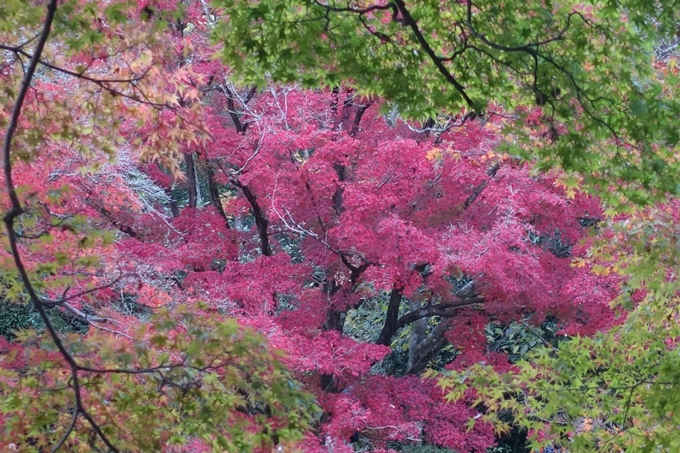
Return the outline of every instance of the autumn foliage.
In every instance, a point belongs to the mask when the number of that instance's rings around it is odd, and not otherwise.
[[[79,418],[64,451],[101,451],[107,439],[121,451],[269,451],[278,445],[309,452],[350,452],[357,441],[379,452],[402,445],[425,443],[464,452],[482,452],[498,440],[491,424],[468,424],[481,415],[473,390],[450,402],[434,379],[421,377],[426,368],[463,370],[481,361],[509,371],[508,356],[489,350],[484,327],[517,321],[538,326],[548,318],[558,322],[560,335],[587,335],[609,328],[624,319],[608,303],[617,296],[620,280],[616,273],[594,272],[584,244],[604,215],[598,198],[577,192],[561,172],[538,173],[529,162],[496,152],[499,144],[512,138],[505,126],[521,120],[537,142],[550,139],[542,109],[509,112],[491,105],[484,115],[440,115],[420,123],[405,120],[381,98],[361,96],[343,85],[334,90],[305,89],[297,85],[244,86],[233,83],[229,68],[213,57],[221,49],[208,38],[216,19],[200,1],[189,1],[180,15],[174,2],[127,4],[107,1],[107,20],[100,19],[87,2],[61,4],[63,21],[85,21],[93,42],[77,41],[75,34],[58,25],[43,57],[51,66],[36,76],[27,96],[15,141],[13,177],[24,213],[14,223],[23,262],[43,305],[87,326],[79,333],[59,334],[80,368],[75,369],[38,329],[0,340],[1,448],[51,448],[80,412],[74,408],[72,372],[79,373],[83,404],[92,420]],[[2,261],[3,304],[28,304],[30,300],[9,254]],[[19,86],[22,35],[1,31],[14,58],[0,77],[13,90]],[[11,94],[3,94],[0,115],[3,126],[11,114]],[[45,411],[40,420],[30,418],[35,410]],[[399,368],[384,366],[402,360]]]

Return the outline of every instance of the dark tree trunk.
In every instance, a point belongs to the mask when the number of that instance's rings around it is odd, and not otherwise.
[[[220,216],[224,219],[226,227],[230,228],[228,219],[221,202],[218,185],[215,180],[215,175],[210,161],[206,159],[204,162],[205,172],[208,184],[208,189],[211,205],[216,209]]]
[[[251,192],[249,188],[236,179],[235,178],[230,180],[236,187],[240,188],[251,207],[250,210],[255,218],[256,225],[261,244],[261,253],[265,256],[272,256],[272,250],[270,244],[268,233],[268,226],[269,222],[257,201],[257,197]]]
[[[394,288],[391,292],[387,313],[384,325],[376,343],[379,344],[389,346],[394,335],[398,328],[398,319],[399,309],[402,298],[402,288]]]
[[[189,196],[188,208],[196,208],[198,200],[198,193],[196,183],[196,169],[194,160],[193,153],[186,153],[185,156],[186,171],[187,183],[187,188]]]
[[[165,192],[169,199],[169,201],[168,205],[170,209],[171,213],[174,218],[177,218],[179,215],[179,209],[177,201],[174,197],[171,189],[164,189]]]
[[[361,120],[365,112],[370,106],[371,104],[369,103],[358,108],[357,112],[355,116],[350,134],[351,136],[355,136],[358,133]]]

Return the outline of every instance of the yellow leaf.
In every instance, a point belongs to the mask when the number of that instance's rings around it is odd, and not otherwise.
[[[440,160],[442,157],[442,151],[438,148],[434,148],[429,151],[428,151],[426,155],[426,159],[430,161],[436,160]]]

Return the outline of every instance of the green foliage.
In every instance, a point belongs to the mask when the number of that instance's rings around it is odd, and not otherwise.
[[[15,303],[4,300],[0,300],[0,330],[0,336],[4,337],[9,340],[15,339],[17,333],[23,330],[32,329],[43,333],[46,327],[44,323],[37,313],[30,304],[24,303]],[[48,310],[48,315],[50,320],[57,331],[63,333],[82,333],[87,332],[89,325],[56,307],[55,307]]]
[[[384,293],[368,298],[356,309],[348,311],[344,322],[343,333],[358,341],[372,343],[376,341],[383,326],[389,301],[389,293]],[[378,374],[395,375],[403,375],[407,369],[410,332],[410,325],[397,332],[390,345],[392,351],[386,358],[373,366],[373,371]],[[405,314],[408,310],[408,305],[404,299],[400,306],[399,315]]]
[[[349,310],[346,316],[344,325],[343,332],[358,341],[365,342],[375,342],[384,323],[384,319],[389,300],[389,293],[382,293],[376,296],[365,299],[357,309]],[[402,301],[399,314],[402,315],[408,311],[408,305]],[[400,335],[401,342],[406,341],[408,336],[403,337]]]
[[[262,86],[270,80],[287,83],[297,81],[308,87],[335,87],[345,83],[360,94],[388,99],[403,114],[414,118],[433,117],[439,112],[477,112],[499,110],[520,115],[515,127],[508,130],[505,151],[525,157],[539,157],[542,170],[557,165],[567,170],[580,172],[587,187],[616,203],[619,210],[629,209],[629,202],[645,204],[667,192],[678,193],[676,148],[680,139],[675,123],[680,111],[676,90],[677,76],[669,73],[662,78],[654,66],[653,45],[674,36],[679,10],[674,0],[654,2],[593,0],[585,3],[579,0],[504,2],[489,0],[447,3],[432,1],[409,2],[395,1],[373,6],[359,2],[299,0],[286,2],[274,0],[215,0],[226,16],[214,30],[214,38],[222,43],[221,55],[243,82]],[[536,138],[525,122],[527,109],[533,109],[537,104],[543,107],[543,123],[549,124],[551,139]],[[611,181],[619,181],[616,197],[606,189]]]
[[[677,202],[673,200],[669,204],[643,210],[624,219],[601,226],[610,232],[605,237],[593,239],[590,257],[577,260],[576,266],[590,265],[599,274],[617,274],[622,279],[620,296],[613,303],[628,310],[621,325],[589,338],[574,337],[530,350],[520,356],[512,373],[499,373],[486,366],[478,365],[469,370],[444,375],[439,383],[448,389],[448,398],[457,399],[466,388],[474,388],[478,396],[477,403],[485,406],[488,412],[481,418],[494,424],[501,430],[508,430],[510,422],[533,433],[533,447],[552,443],[563,446],[573,452],[612,451],[671,452],[680,449],[680,439],[677,435],[680,379],[680,361],[677,341],[680,337],[677,296],[680,290],[677,241],[678,233],[675,207]],[[546,434],[545,440],[538,442],[538,433]],[[510,420],[503,415],[509,412],[513,415]]]
[[[485,327],[485,333],[487,337],[489,351],[496,352],[502,352],[508,355],[508,358],[511,363],[517,362],[527,356],[528,352],[537,347],[543,346],[547,343],[555,347],[559,343],[560,339],[557,334],[558,328],[558,322],[554,319],[550,319],[538,326],[532,326],[528,324],[529,320],[525,322],[513,322],[507,325],[490,324]]]
[[[21,304],[9,302],[2,300],[0,303],[0,312],[3,314],[0,317],[0,335],[10,340],[15,337],[15,332],[17,331],[29,329],[34,327],[36,321],[32,307],[27,304]]]
[[[233,320],[220,321],[195,314],[183,306],[171,313],[162,310],[149,324],[142,324],[130,341],[121,342],[99,332],[92,332],[84,343],[80,336],[65,336],[66,347],[80,366],[79,385],[88,392],[81,395],[85,407],[121,451],[160,451],[168,446],[184,444],[190,438],[202,438],[213,450],[249,452],[260,446],[296,441],[318,414],[312,398],[304,392],[269,349],[262,336],[240,326]],[[0,411],[5,419],[0,442],[24,445],[29,441],[43,445],[54,445],[62,432],[39,428],[49,426],[67,427],[73,407],[73,390],[69,384],[72,378],[61,366],[61,357],[48,353],[54,348],[52,340],[27,331],[17,337],[24,346],[19,355],[26,365],[19,371],[0,369]],[[88,451],[86,445],[92,441],[90,426],[78,424],[67,440],[68,451]],[[35,354],[35,344],[46,354]],[[24,424],[30,414],[32,424],[28,427]]]
[[[502,445],[504,446],[500,446],[492,447],[486,450],[486,453],[515,453],[512,449],[512,448],[506,445]]]
[[[444,448],[431,445],[410,444],[400,445],[399,451],[403,453],[457,453],[453,450]]]
[[[384,324],[385,316],[389,302],[389,293],[384,293],[366,299],[358,309],[349,310],[345,319],[343,333],[358,341],[372,343],[376,341]],[[390,347],[393,351],[384,359],[372,367],[373,373],[397,376],[403,375],[407,372],[411,334],[411,326],[407,325],[399,330],[392,340]],[[447,345],[438,352],[429,362],[428,367],[435,370],[440,370],[454,359],[456,355],[455,348],[451,345]],[[429,334],[434,327],[442,320],[438,317],[431,317],[425,334]],[[408,300],[403,298],[399,311],[399,316],[405,315],[408,311]]]
[[[510,427],[500,416],[505,411],[511,411],[514,424],[532,430],[534,434],[533,448],[540,445],[535,436],[539,432],[547,433],[547,443],[558,442],[575,452],[589,452],[606,447],[616,452],[618,448],[636,451],[676,451],[680,446],[676,431],[680,418],[674,411],[680,403],[677,390],[680,380],[680,362],[677,348],[668,342],[668,338],[676,337],[680,331],[676,328],[654,328],[649,316],[635,311],[623,326],[590,338],[575,338],[562,342],[555,348],[544,347],[532,350],[517,364],[514,373],[498,373],[484,365],[477,365],[469,370],[444,375],[439,383],[449,389],[448,398],[458,399],[466,388],[474,388],[478,396],[478,402],[489,410],[481,419],[495,424],[503,431]]]

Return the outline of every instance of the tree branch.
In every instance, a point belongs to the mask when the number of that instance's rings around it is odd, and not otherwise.
[[[466,200],[463,205],[464,210],[467,210],[469,207],[483,191],[496,174],[501,164],[496,163],[487,171],[487,175],[491,178],[485,180],[476,187]]]
[[[526,44],[519,46],[504,46],[490,41],[482,34],[478,33],[472,24],[472,0],[467,0],[467,27],[471,35],[480,40],[488,46],[500,51],[511,52],[525,52],[536,56],[537,48],[539,47],[562,39],[564,35],[569,29],[572,16],[579,15],[580,17],[580,13],[570,13],[567,17],[565,27],[555,36],[544,40]]]
[[[444,60],[436,54],[429,44],[420,30],[417,23],[411,15],[403,0],[396,0],[394,2],[397,6],[403,17],[405,25],[410,27],[421,47],[426,53],[442,75],[461,95],[469,107],[474,111],[476,110],[474,102],[472,100],[467,94],[464,87],[458,82],[446,67],[443,62]]]
[[[485,298],[480,296],[459,300],[451,303],[431,305],[412,311],[402,316],[397,323],[398,328],[403,327],[420,319],[433,316],[450,317],[454,317],[460,309],[483,303],[485,302]]]
[[[45,325],[49,335],[60,353],[69,366],[71,373],[76,404],[74,419],[80,413],[86,418],[97,434],[113,453],[119,453],[118,449],[109,441],[93,418],[85,410],[81,397],[77,363],[66,348],[47,315],[42,301],[31,282],[21,257],[14,227],[15,219],[23,213],[23,208],[17,194],[13,179],[12,168],[12,144],[25,100],[46,42],[50,34],[51,28],[57,8],[58,0],[50,0],[47,6],[47,10],[42,31],[21,83],[21,87],[14,104],[4,139],[2,153],[4,176],[10,204],[10,208],[3,217],[3,221],[6,227],[11,254],[20,277],[35,309],[39,314]],[[70,427],[51,451],[56,452],[65,442],[73,428]],[[71,425],[76,424],[73,419]]]
[[[337,12],[349,12],[362,15],[366,14],[373,11],[380,11],[391,10],[396,13],[395,3],[389,2],[384,5],[372,5],[368,7],[364,8],[356,8],[346,7],[344,8],[336,7],[324,4],[317,0],[314,0],[314,3],[328,11]]]
[[[63,446],[75,427],[78,418],[79,412],[77,408],[74,408],[72,417],[71,421],[69,425],[62,436],[59,440],[53,447],[49,453],[55,453]]]
[[[37,59],[39,64],[53,70],[75,78],[87,81],[96,85],[115,96],[119,96],[131,100],[152,106],[157,109],[166,108],[174,109],[171,105],[157,103],[149,100],[147,96],[139,90],[135,83],[141,80],[146,76],[148,69],[139,76],[125,79],[99,79],[85,75],[84,71],[78,72],[57,66],[41,59]],[[22,46],[8,46],[0,44],[0,49],[8,51],[31,59],[34,55],[22,50]],[[127,83],[133,87],[133,93],[136,92],[140,95],[131,95],[107,85],[109,84],[120,84]]]

